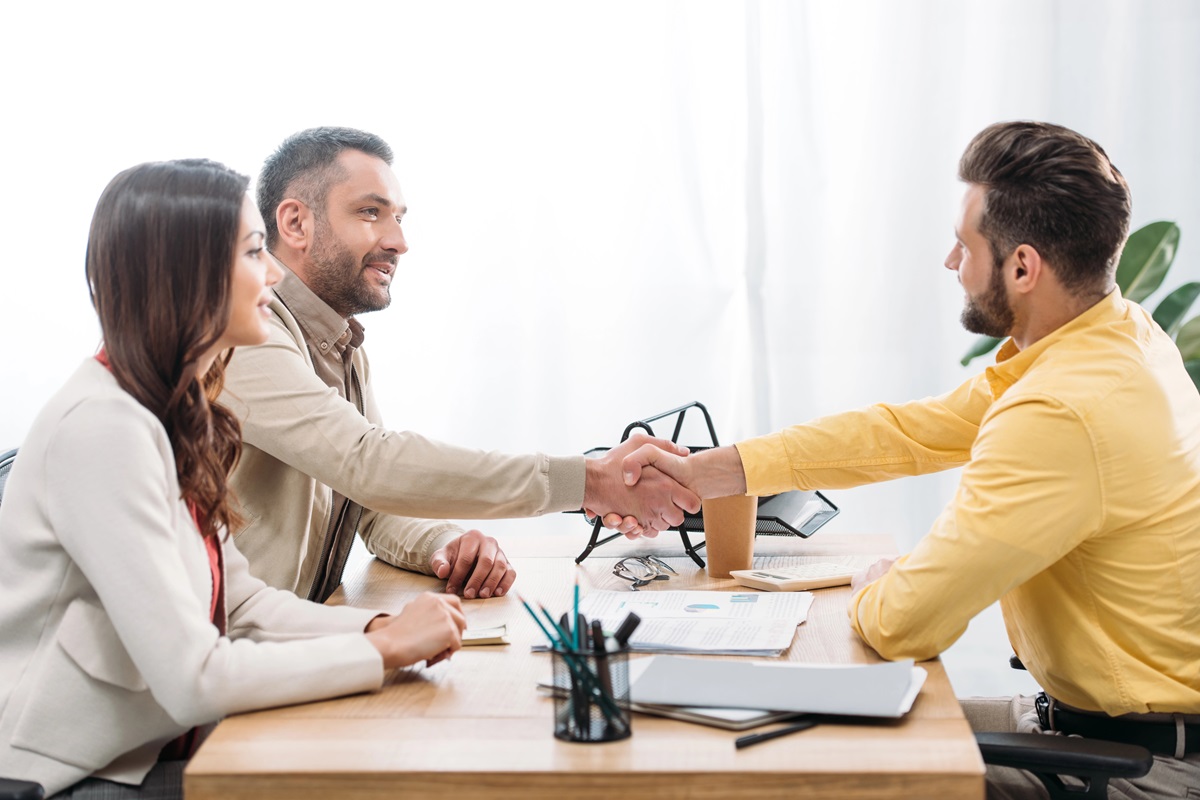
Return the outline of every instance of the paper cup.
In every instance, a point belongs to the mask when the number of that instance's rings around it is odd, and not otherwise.
[[[731,570],[743,570],[752,568],[753,551],[758,498],[754,496],[727,496],[703,500],[702,507],[708,575],[714,578],[729,578]]]

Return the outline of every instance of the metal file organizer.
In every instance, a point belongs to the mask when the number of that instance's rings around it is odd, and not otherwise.
[[[818,491],[791,491],[758,499],[756,535],[792,535],[807,538],[840,512],[838,508]],[[684,405],[631,423],[625,428],[620,441],[625,442],[633,432],[639,429],[652,436],[656,435],[650,423],[674,416],[675,420],[671,441],[677,443],[687,411],[697,408],[703,415],[711,441],[709,445],[687,447],[694,452],[720,446],[710,414],[702,403],[695,401]],[[680,533],[686,554],[702,569],[705,563],[698,551],[704,548],[704,542],[693,545],[688,534],[704,530],[702,511],[695,514],[686,514],[683,523],[670,529]],[[616,533],[599,538],[604,525],[598,517],[593,523],[592,534],[585,548],[575,560],[579,564],[598,547],[622,536]],[[590,456],[607,451],[611,447],[597,447],[586,452]]]

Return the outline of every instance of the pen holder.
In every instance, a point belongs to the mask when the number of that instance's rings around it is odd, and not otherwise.
[[[555,647],[552,653],[554,696],[554,737],[565,741],[590,743],[614,741],[631,736],[631,718],[629,700],[628,654],[626,650],[597,653],[589,651],[574,654]]]

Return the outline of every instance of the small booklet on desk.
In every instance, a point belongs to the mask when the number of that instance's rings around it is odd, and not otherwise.
[[[465,630],[462,635],[462,646],[506,645],[510,643],[507,634],[507,628],[506,623],[495,627],[471,629]]]

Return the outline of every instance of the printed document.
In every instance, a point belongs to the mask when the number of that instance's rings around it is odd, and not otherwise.
[[[636,613],[642,621],[629,640],[629,648],[640,652],[776,656],[790,646],[797,626],[805,621],[814,596],[808,592],[657,591],[649,592],[595,591],[587,595],[581,603],[580,611],[590,619],[600,619],[606,631],[614,630],[630,611]]]

